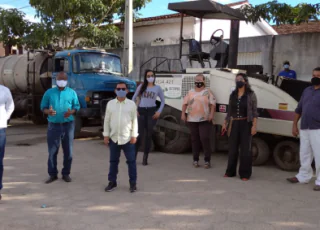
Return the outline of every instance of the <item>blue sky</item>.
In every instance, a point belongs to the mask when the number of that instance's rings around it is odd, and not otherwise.
[[[142,15],[139,17],[149,17],[173,13],[175,13],[167,9],[168,3],[186,1],[184,0],[152,0],[152,2],[148,4],[147,5],[146,7],[139,12]],[[26,18],[31,21],[38,21],[38,20],[34,18],[35,12],[33,8],[29,6],[29,0],[0,0],[0,7],[7,8],[22,8],[20,10],[26,13]],[[319,2],[319,0],[288,0],[284,1],[280,0],[279,2],[285,2],[294,5],[298,4],[300,2],[304,2],[314,4]],[[250,3],[254,5],[264,3],[270,1],[268,0],[249,0]],[[222,4],[226,4],[241,1],[239,0],[216,0]]]

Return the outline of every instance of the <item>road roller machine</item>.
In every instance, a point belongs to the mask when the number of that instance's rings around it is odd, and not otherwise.
[[[118,81],[122,81],[127,83],[129,90],[129,97],[132,97],[136,87],[136,83],[123,76],[122,72],[121,63],[119,56],[100,50],[88,48],[77,49],[54,52],[47,50],[36,50],[23,55],[13,55],[0,58],[0,83],[10,89],[14,98],[15,106],[14,117],[27,117],[32,120],[34,124],[45,124],[46,118],[40,109],[40,103],[45,91],[52,87],[56,87],[56,77],[59,72],[64,71],[68,76],[68,86],[74,89],[77,93],[81,108],[76,114],[75,125],[75,136],[79,135],[82,127],[91,126],[101,126],[103,120],[105,107],[108,101],[115,97],[114,89]]]
[[[182,102],[184,97],[190,89],[194,88],[194,77],[201,72],[205,77],[206,86],[211,89],[215,96],[217,101],[215,117],[212,126],[211,144],[213,152],[227,151],[228,147],[228,139],[227,135],[221,136],[221,129],[228,110],[228,103],[230,94],[235,88],[235,79],[236,73],[245,71],[234,69],[190,68],[180,73],[160,72],[156,73],[156,84],[160,85],[165,93],[166,105],[156,126],[154,137],[155,147],[164,152],[171,153],[183,153],[191,150],[190,132],[186,125],[181,119]],[[257,129],[258,133],[253,139],[252,143],[253,165],[264,165],[272,156],[275,162],[281,169],[289,171],[297,170],[299,167],[299,139],[292,136],[292,127],[294,116],[294,111],[298,104],[299,96],[295,93],[289,85],[299,85],[299,81],[294,82],[287,79],[281,79],[281,83],[277,85],[272,84],[255,77],[256,78],[249,77],[249,81],[257,96],[259,117],[257,124]],[[300,84],[305,88],[309,84]],[[281,88],[284,84],[286,91]],[[303,91],[303,89],[297,91]]]

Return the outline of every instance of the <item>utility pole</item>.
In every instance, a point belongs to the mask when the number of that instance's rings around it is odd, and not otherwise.
[[[133,66],[133,0],[126,0],[125,6],[125,10],[124,35],[124,55],[125,59],[126,73],[125,73],[127,77],[130,77],[132,72]]]

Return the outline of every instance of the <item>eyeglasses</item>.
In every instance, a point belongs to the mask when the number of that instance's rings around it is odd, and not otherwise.
[[[154,75],[147,75],[147,78],[154,77]]]
[[[121,91],[119,90],[125,91],[127,89],[125,88],[116,88],[117,91]]]
[[[203,82],[194,82],[194,84],[205,83]]]

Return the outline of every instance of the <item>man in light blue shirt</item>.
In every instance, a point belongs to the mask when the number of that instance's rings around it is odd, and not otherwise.
[[[57,157],[60,145],[60,140],[62,143],[62,147],[64,155],[62,174],[62,179],[66,182],[71,182],[70,172],[72,161],[72,153],[74,134],[74,115],[80,108],[80,106],[76,92],[67,86],[67,75],[63,72],[58,74],[56,81],[57,87],[46,90],[41,102],[41,110],[48,115],[48,124],[47,139],[49,155],[48,160],[48,169],[49,179],[45,183],[49,184],[58,179],[57,161]]]
[[[296,72],[295,71],[290,69],[290,63],[289,61],[285,61],[283,64],[283,66],[284,70],[279,73],[278,76],[279,76],[292,79],[296,80],[297,79],[296,74]]]

